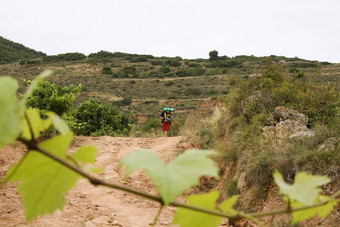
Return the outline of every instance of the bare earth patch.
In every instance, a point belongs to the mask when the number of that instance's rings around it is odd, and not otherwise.
[[[121,191],[115,190],[101,186],[96,187],[90,184],[86,179],[82,179],[66,194],[67,203],[62,211],[58,211],[53,214],[46,215],[35,219],[27,224],[25,220],[24,210],[20,196],[17,192],[17,183],[7,183],[4,187],[0,189],[0,226],[84,226],[88,227],[95,226],[114,226],[137,227],[150,226],[159,209],[159,204]],[[172,160],[178,153],[185,149],[180,144],[182,137],[155,138],[121,138],[104,136],[99,138],[83,137],[76,137],[70,152],[74,151],[79,147],[83,145],[95,145],[99,150],[97,156],[96,165],[104,169],[99,175],[101,178],[142,191],[156,194],[156,190],[149,177],[146,176],[143,171],[136,172],[131,175],[127,181],[124,180],[124,170],[118,167],[118,161],[127,154],[135,151],[139,149],[151,149],[159,154],[160,157],[166,162]],[[19,143],[13,146],[7,146],[2,149],[0,153],[0,178],[3,178],[7,170],[21,158],[25,151],[25,147]],[[164,209],[156,226],[170,226],[174,214],[175,208],[169,207]]]

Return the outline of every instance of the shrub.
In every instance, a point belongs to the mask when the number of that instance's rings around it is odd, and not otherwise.
[[[111,67],[107,66],[105,66],[104,68],[103,66],[102,73],[102,74],[106,74],[111,75],[113,74]]]
[[[151,77],[156,77],[160,78],[164,77],[164,74],[162,72],[156,71],[151,71],[149,75]]]
[[[29,66],[33,65],[37,65],[42,63],[40,59],[33,59],[31,60],[23,60],[19,61],[19,64],[22,65],[29,65]]]
[[[188,76],[187,71],[188,70],[182,69],[178,70],[177,69],[176,75],[180,77],[183,77]]]
[[[248,156],[244,157],[247,158],[247,166],[246,171],[247,181],[248,185],[256,185],[256,193],[258,197],[263,198],[267,192],[269,187],[273,181],[273,173],[276,168],[275,163],[275,153],[270,150],[263,150],[260,152],[256,152],[256,151],[252,154]]]
[[[172,59],[168,60],[164,63],[170,66],[172,66],[176,67],[181,65],[181,62],[179,60],[175,59]]]
[[[137,55],[133,54],[135,55],[130,55],[125,57],[125,59],[132,63],[139,62],[146,62],[150,59],[152,59],[155,57],[151,55]]]
[[[145,137],[162,136],[162,128],[161,130],[162,124],[159,118],[148,118],[144,123],[137,125],[134,126],[131,133],[134,137]]]
[[[153,65],[163,65],[166,63],[162,60],[152,60],[150,63]]]
[[[112,59],[114,56],[114,54],[110,52],[106,51],[102,51],[104,50],[101,51],[96,53],[92,53],[88,55],[88,60],[91,61],[98,61],[96,60],[104,61],[108,61],[112,60]]]
[[[231,197],[235,195],[239,194],[238,188],[237,185],[238,182],[232,179],[228,179],[224,182],[223,189],[225,190],[228,197]]]
[[[125,67],[116,73],[117,78],[118,77],[124,78],[131,77],[129,78],[133,77],[137,77],[138,76],[137,72],[137,68],[134,66],[125,66]]]
[[[171,86],[175,83],[172,81],[168,81],[163,85],[167,86]]]
[[[31,97],[27,101],[27,106],[33,108],[37,108],[41,110],[53,111],[54,112],[61,116],[65,113],[69,113],[73,108],[73,103],[75,99],[75,95],[77,95],[81,91],[81,87],[80,83],[76,88],[73,84],[68,87],[63,87],[57,86],[53,83],[48,81],[40,81],[38,84],[37,89],[34,90]]]
[[[201,67],[201,64],[197,63],[191,63],[191,61],[188,65],[188,67],[197,68],[197,67]]]
[[[138,77],[142,79],[142,78],[146,78],[149,77],[149,73],[147,72],[140,72]]]
[[[75,132],[79,134],[88,136],[91,135],[111,135],[118,136],[127,135],[131,129],[130,123],[130,114],[124,114],[118,111],[117,107],[102,104],[99,100],[89,99],[79,105],[75,111],[74,116],[76,123],[81,126],[74,128]]]
[[[160,69],[161,72],[164,73],[169,73],[170,71],[170,67],[168,66],[162,66]]]
[[[184,93],[189,96],[197,96],[202,94],[202,91],[198,88],[190,88],[186,89]]]
[[[76,61],[85,60],[86,58],[87,57],[83,54],[79,53],[66,53],[64,54],[52,55],[44,57],[43,60],[43,62],[47,63],[50,62],[54,62],[71,61]]]

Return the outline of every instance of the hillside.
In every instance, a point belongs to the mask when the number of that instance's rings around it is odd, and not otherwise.
[[[0,36],[0,64],[3,64],[13,62],[20,60],[34,59],[39,58],[46,56],[46,54],[34,50],[24,46],[24,45],[10,41]]]
[[[176,109],[178,116],[193,112],[204,113],[211,111],[211,106],[215,104],[218,96],[228,94],[230,90],[229,79],[233,77],[242,78],[246,81],[250,78],[260,76],[266,66],[267,57],[243,56],[230,57],[221,56],[216,59],[183,59],[179,57],[157,57],[150,55],[140,55],[115,52],[100,51],[86,56],[79,53],[71,53],[48,56],[33,60],[22,60],[16,63],[0,65],[0,75],[10,75],[19,80],[22,92],[26,85],[23,79],[32,79],[47,68],[55,71],[54,75],[48,79],[61,86],[82,84],[83,90],[76,100],[76,104],[84,101],[91,97],[113,105],[119,105],[122,110],[134,112],[134,116],[140,120],[150,117],[157,117],[164,106],[170,106]],[[326,62],[309,61],[297,58],[288,58],[280,56],[270,56],[274,63],[281,66],[285,74],[307,81],[313,81],[319,83],[340,82],[340,65]]]

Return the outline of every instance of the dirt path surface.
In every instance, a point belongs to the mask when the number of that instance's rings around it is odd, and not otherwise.
[[[58,211],[53,214],[40,217],[27,224],[25,221],[24,209],[19,195],[16,191],[17,187],[17,183],[7,183],[0,191],[0,226],[84,226],[88,227],[97,226],[112,226],[139,227],[150,226],[159,209],[159,204],[124,192],[100,186],[96,187],[92,185],[86,180],[82,178],[70,192],[66,195],[67,203],[62,211]],[[76,137],[74,142],[71,147],[71,152],[82,145],[95,145],[99,150],[97,156],[96,165],[104,169],[104,171],[98,175],[110,182],[114,182],[123,185],[142,191],[156,194],[155,188],[149,178],[141,171],[133,173],[126,182],[124,179],[124,170],[118,167],[118,161],[127,154],[135,151],[139,149],[151,149],[157,152],[161,159],[168,161],[172,160],[179,152],[191,147],[180,142],[184,139],[180,137],[156,138],[121,138],[105,136],[100,138],[82,137]],[[3,178],[7,170],[20,159],[24,153],[25,147],[19,143],[14,146],[7,146],[2,149],[0,153],[0,178]],[[170,226],[174,214],[175,208],[170,207],[163,209],[163,211],[156,226]]]

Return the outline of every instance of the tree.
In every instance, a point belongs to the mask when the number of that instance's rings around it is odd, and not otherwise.
[[[219,51],[214,50],[212,51],[210,51],[209,54],[209,59],[210,61],[214,61],[219,59],[218,52]]]

